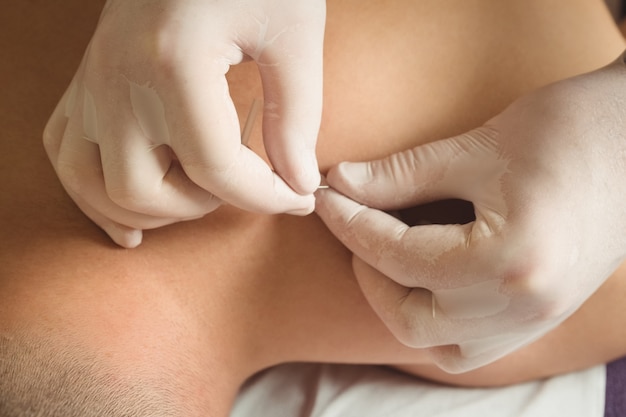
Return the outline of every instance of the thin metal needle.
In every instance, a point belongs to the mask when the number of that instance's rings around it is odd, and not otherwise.
[[[256,117],[261,108],[261,100],[255,98],[252,103],[242,131],[241,138],[241,142],[244,146],[248,146],[248,144],[252,131]],[[331,188],[327,185],[320,185],[317,189],[328,189]]]
[[[431,302],[432,318],[435,319],[436,317],[436,299],[434,293],[431,292]]]
[[[259,99],[255,98],[252,103],[241,135],[241,143],[247,147],[252,131],[256,117],[259,111],[261,106],[261,102]]]

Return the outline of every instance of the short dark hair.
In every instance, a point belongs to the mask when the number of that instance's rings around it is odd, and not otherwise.
[[[67,343],[59,343],[56,339],[33,333],[0,332],[0,417],[180,417],[189,415],[179,402],[179,398],[166,381],[144,375],[128,376],[130,372],[121,372],[102,358],[87,351],[84,347]]]

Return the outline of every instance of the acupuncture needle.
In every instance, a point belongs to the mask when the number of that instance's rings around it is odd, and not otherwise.
[[[431,293],[431,306],[432,318],[435,319],[436,317],[436,300],[435,295],[432,291]]]
[[[261,107],[261,100],[255,98],[252,103],[243,128],[241,136],[241,142],[244,146],[249,147],[248,144],[256,118]],[[320,185],[317,189],[328,189],[331,188],[327,185]]]
[[[255,98],[252,103],[241,135],[241,142],[244,146],[248,146],[248,144],[256,118],[261,106],[261,102],[259,99]]]

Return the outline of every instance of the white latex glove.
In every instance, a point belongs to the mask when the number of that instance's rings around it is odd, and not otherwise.
[[[322,62],[325,7],[325,0],[109,0],[75,77],[51,118],[44,134],[46,149],[64,187],[84,212],[122,246],[135,247],[142,241],[142,230],[202,216],[218,207],[223,201],[248,210],[267,213],[309,214],[314,208],[314,192],[320,180],[315,154],[315,147],[321,117],[322,95]],[[261,158],[241,143],[240,127],[225,76],[230,66],[251,58],[257,62],[264,89],[264,143],[275,173]]]
[[[462,372],[491,362],[539,338],[573,313],[605,280],[626,256],[626,69],[621,58],[606,68],[545,87],[520,99],[483,126],[466,134],[417,147],[381,160],[364,163],[342,163],[330,170],[327,179],[332,189],[318,191],[316,211],[332,232],[353,252],[353,268],[364,295],[385,324],[400,341],[412,347],[428,349],[437,365],[448,372]],[[473,203],[476,220],[468,224],[409,226],[384,212],[448,198],[464,199]]]

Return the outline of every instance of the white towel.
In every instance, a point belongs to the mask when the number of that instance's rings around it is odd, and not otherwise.
[[[290,364],[279,366],[255,376],[243,387],[230,417],[492,417],[552,417],[557,416],[580,417],[604,417],[604,396],[606,380],[606,366],[599,366],[582,371],[555,377],[542,381],[535,381],[502,388],[474,389],[447,387],[413,378],[383,367],[369,366],[302,364]]]

